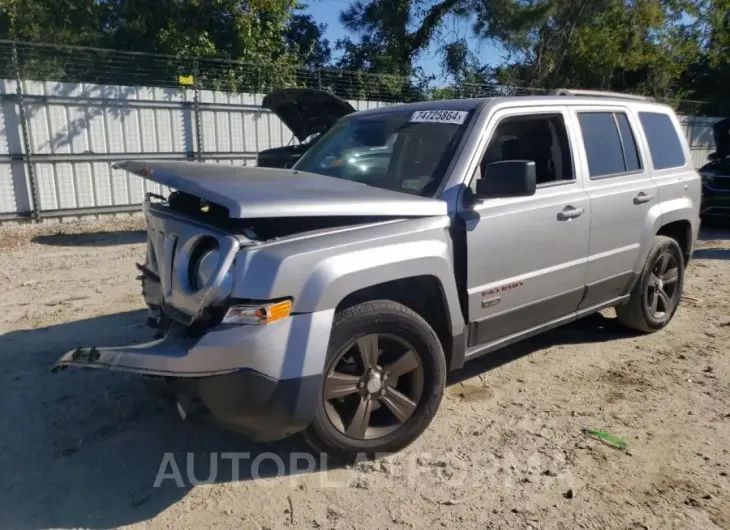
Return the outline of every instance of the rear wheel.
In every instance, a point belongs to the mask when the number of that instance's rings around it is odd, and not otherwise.
[[[445,387],[446,367],[443,350],[436,334],[423,318],[403,305],[385,300],[362,303],[336,315],[329,346],[322,394],[318,397],[317,410],[314,421],[303,433],[306,441],[316,449],[340,458],[349,460],[361,453],[369,455],[396,452],[414,441],[426,428],[436,414]]]
[[[645,332],[655,332],[665,327],[671,320],[679,304],[683,285],[684,271],[684,260],[681,249],[675,240],[665,236],[656,236],[652,245],[643,271],[632,292],[629,300],[626,304],[616,308],[619,321],[631,328]]]

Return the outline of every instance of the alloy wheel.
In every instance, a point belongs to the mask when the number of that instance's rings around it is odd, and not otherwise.
[[[413,346],[403,338],[388,334],[372,333],[359,338],[344,346],[337,354],[325,379],[323,394],[325,409],[328,419],[337,430],[348,437],[361,440],[368,440],[382,437],[396,430],[414,414],[422,397],[424,384],[424,368],[420,357]]]
[[[648,280],[646,287],[645,300],[649,312],[652,318],[659,321],[663,320],[672,314],[676,304],[675,295],[677,291],[679,278],[679,269],[677,259],[671,252],[663,252],[656,259]]]

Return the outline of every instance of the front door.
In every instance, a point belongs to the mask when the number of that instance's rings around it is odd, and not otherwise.
[[[590,227],[590,203],[576,168],[574,156],[576,138],[566,126],[569,121],[565,107],[499,110],[486,126],[488,141],[478,170],[469,188],[475,189],[475,179],[480,178],[489,163],[504,160],[532,160],[536,163],[537,189],[535,196],[487,199],[476,203],[467,197],[461,215],[466,230],[467,256],[466,280],[468,293],[469,343],[472,347],[535,328],[574,314],[584,294]]]

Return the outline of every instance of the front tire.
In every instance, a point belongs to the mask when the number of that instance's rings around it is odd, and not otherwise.
[[[647,261],[627,303],[616,308],[619,321],[630,328],[640,331],[650,333],[655,332],[666,327],[674,315],[678,307],[683,286],[684,274],[684,260],[681,249],[675,239],[664,236],[656,236],[648,255]]]
[[[329,344],[322,391],[319,395],[314,421],[303,433],[303,437],[314,449],[344,460],[351,460],[359,454],[394,453],[404,448],[421,435],[435,416],[444,392],[446,377],[445,357],[438,336],[422,317],[403,305],[387,300],[377,300],[353,306],[336,315]]]

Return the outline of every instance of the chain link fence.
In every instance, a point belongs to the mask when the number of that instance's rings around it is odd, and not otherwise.
[[[467,84],[440,86],[413,78],[325,68],[275,67],[209,57],[186,57],[0,40],[0,75],[4,142],[0,142],[0,218],[26,216],[35,218],[111,210],[136,209],[146,191],[156,192],[155,185],[113,169],[111,162],[127,158],[154,159],[211,160],[229,163],[254,164],[258,150],[285,145],[293,140],[289,131],[269,112],[260,107],[264,95],[276,89],[292,87],[316,88],[329,91],[353,103],[356,109],[395,103],[451,98],[538,95],[548,93],[544,89],[490,84]],[[715,109],[703,102],[683,100],[667,101],[683,116],[713,116]]]
[[[368,100],[388,102],[406,102],[432,99],[538,95],[549,93],[547,89],[491,84],[461,83],[457,85],[437,86],[408,77],[325,68],[279,67],[275,68],[239,61],[208,57],[181,58],[175,56],[73,46],[65,46],[0,40],[0,77],[8,79],[45,80],[72,83],[93,83],[107,85],[149,86],[175,88],[182,86],[180,80],[191,79],[197,89],[247,93],[265,93],[285,87],[303,87],[323,89],[349,100]],[[680,114],[703,115],[716,115],[719,110],[707,102],[679,99],[669,99],[664,101],[675,107]]]

